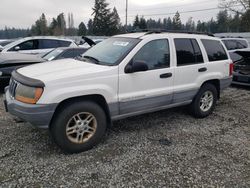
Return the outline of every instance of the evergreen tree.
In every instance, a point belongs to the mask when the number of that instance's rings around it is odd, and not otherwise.
[[[139,28],[142,29],[147,29],[147,25],[146,21],[144,17],[141,17],[139,23]]]
[[[87,25],[88,29],[87,31],[88,35],[93,35],[93,20],[91,19],[90,18]]]
[[[94,6],[92,15],[94,15],[93,26],[93,34],[96,35],[109,35],[109,28],[111,21],[110,19],[111,15],[110,9],[108,7],[108,3],[106,3],[106,0],[95,0],[95,4]]]
[[[182,26],[180,15],[178,11],[177,11],[174,17],[173,18],[173,24],[172,22],[173,26],[173,29],[176,30],[181,30]]]
[[[46,17],[44,13],[43,13],[39,19],[35,22],[35,25],[32,25],[32,27],[31,31],[33,35],[46,35],[48,34],[48,30]]]
[[[85,36],[87,32],[87,29],[84,23],[82,21],[79,25],[78,30],[78,35],[81,36]]]
[[[229,30],[229,23],[228,25],[229,21],[229,18],[227,10],[222,10],[224,11],[220,11],[217,16],[218,32],[228,32]]]
[[[106,34],[111,36],[112,35],[118,34],[121,30],[122,27],[120,22],[120,18],[117,11],[115,7],[114,7],[112,12],[111,14],[109,28],[109,32]]]
[[[172,21],[170,17],[168,17],[167,22],[167,30],[172,30],[173,28],[173,26]]]
[[[133,28],[136,30],[140,29],[140,22],[139,17],[140,16],[136,15],[133,25]]]

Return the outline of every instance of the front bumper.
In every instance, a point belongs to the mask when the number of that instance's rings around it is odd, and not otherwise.
[[[51,120],[55,111],[57,104],[28,104],[20,102],[12,98],[9,93],[8,88],[6,88],[5,91],[5,101],[4,101],[6,109],[9,113],[22,119],[23,120],[28,122],[40,128],[48,128]]]

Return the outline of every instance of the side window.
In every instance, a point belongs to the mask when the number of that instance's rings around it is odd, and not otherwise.
[[[18,50],[34,50],[38,49],[38,44],[39,46],[38,40],[28,40],[30,41],[26,41],[18,45],[17,45],[11,49],[9,50],[11,51],[15,51],[16,46],[17,47],[21,48]]]
[[[59,47],[59,43],[58,40],[44,39],[40,40],[41,42],[41,49],[46,49],[55,48]]]
[[[166,68],[170,66],[170,55],[169,44],[167,39],[161,39],[159,40],[155,40],[148,43],[141,48],[138,53],[134,56],[133,61],[142,61],[146,63],[148,66],[150,71],[151,70],[163,68]]]
[[[61,56],[61,58],[71,58],[75,57],[75,54],[74,49],[68,49],[70,50],[66,50],[66,52],[64,52]]]
[[[69,41],[63,41],[59,40],[58,42],[59,42],[60,47],[66,47],[70,46],[71,42]]]
[[[75,49],[76,56],[82,55],[82,54],[88,50],[85,49]]]
[[[193,64],[203,63],[204,62],[202,54],[199,46],[196,40],[194,39],[174,39],[176,49],[177,59],[177,66],[183,66]]]
[[[237,49],[237,45],[236,41],[230,40],[225,40],[223,41],[227,49],[228,50],[232,50]]]
[[[221,42],[216,40],[214,40],[202,39],[202,42],[206,50],[208,57],[209,61],[214,61],[227,60],[228,58],[227,54]]]

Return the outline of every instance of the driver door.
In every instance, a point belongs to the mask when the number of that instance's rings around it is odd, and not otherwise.
[[[129,64],[140,62],[147,64],[149,70],[141,72],[125,73],[123,68],[120,69],[119,78],[119,101],[120,115],[128,114],[133,113],[154,109],[160,107],[166,106],[172,103],[173,95],[174,68],[170,66],[171,55],[170,50],[169,43],[168,39],[158,39],[147,42],[144,46],[143,45],[140,49],[131,60]]]

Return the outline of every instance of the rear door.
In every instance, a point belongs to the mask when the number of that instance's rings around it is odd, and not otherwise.
[[[175,72],[174,87],[174,93],[173,102],[176,103],[180,103],[192,100],[193,98],[196,94],[199,89],[198,81],[201,76],[207,72],[207,66],[204,60],[201,49],[199,43],[200,42],[193,38],[174,38],[173,41],[175,46],[176,64]]]

